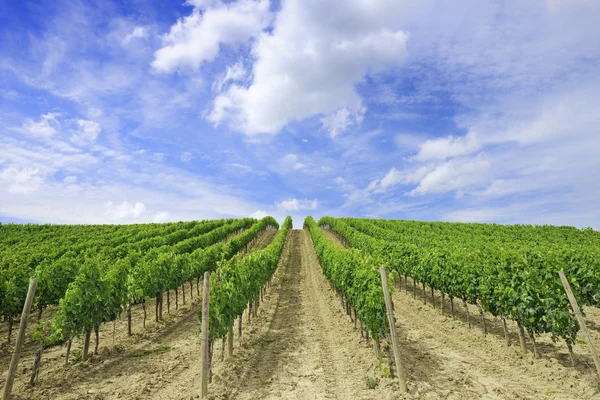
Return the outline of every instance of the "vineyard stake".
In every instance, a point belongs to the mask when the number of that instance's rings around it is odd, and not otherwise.
[[[95,340],[96,338],[95,345],[94,354],[96,355],[98,354],[99,338],[99,327],[98,325],[95,329]]]
[[[569,352],[570,358],[572,365],[573,368],[575,368],[575,364],[573,351],[572,344],[570,343],[565,339],[566,344]]]
[[[233,326],[232,326],[229,331],[228,338],[228,357],[232,357],[233,355],[234,335]]]
[[[128,329],[128,336],[132,336],[132,332],[131,327],[132,323],[131,318],[131,301],[129,301],[128,304],[127,311]]]
[[[243,311],[242,313],[238,318],[238,338],[240,346],[241,346],[242,342],[242,323]]]
[[[528,352],[527,351],[525,339],[525,333],[523,327],[520,323],[517,322],[518,327],[519,331],[519,335],[520,345],[523,352],[524,353]]]
[[[91,331],[86,331],[85,335],[83,352],[82,359],[84,362],[87,361],[89,352],[89,348],[91,333]]]
[[[387,273],[383,265],[380,270],[386,307],[392,345],[398,378],[400,386],[400,391],[406,393],[407,389],[404,371],[401,363],[397,332],[396,331],[395,321],[393,312],[392,303],[389,291],[387,277]]]
[[[202,303],[201,338],[201,399],[203,399],[207,396],[208,388],[209,366],[209,311],[209,297],[210,285],[209,281],[210,277],[209,272],[205,272],[204,276],[203,295]]]
[[[441,304],[440,309],[441,307],[441,313],[443,317],[444,314],[444,304],[445,296],[444,292],[441,291],[440,294],[441,292]]]
[[[4,389],[3,400],[8,400],[10,396],[12,389],[16,372],[17,372],[18,363],[20,358],[22,345],[25,337],[26,329],[32,304],[37,285],[37,280],[33,278],[30,282],[28,291],[21,317],[18,335],[8,372],[7,378]]]
[[[600,360],[596,351],[593,345],[592,340],[586,325],[583,316],[576,300],[573,294],[569,283],[562,269],[559,273],[562,283],[572,307],[575,315],[582,331],[585,337],[595,365],[597,374],[600,380]]]
[[[66,353],[65,362],[65,367],[68,367],[69,363],[70,352],[72,343],[72,339],[69,339],[68,341]]]
[[[511,346],[510,345],[510,339],[508,334],[507,323],[506,325],[506,320],[503,316],[502,318],[504,333],[505,338],[507,347]]]

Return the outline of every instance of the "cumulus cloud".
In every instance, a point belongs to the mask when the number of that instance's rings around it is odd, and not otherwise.
[[[242,62],[239,62],[233,65],[228,66],[224,74],[218,79],[214,81],[213,88],[214,91],[221,92],[224,86],[229,82],[234,81],[238,81],[244,78],[248,74]]]
[[[142,216],[146,209],[145,204],[141,202],[137,202],[134,204],[130,203],[127,201],[123,201],[122,203],[116,204],[112,202],[107,202],[105,205],[105,213],[109,218],[117,220],[136,219]]]
[[[100,124],[94,121],[78,119],[76,123],[78,127],[78,130],[74,132],[71,138],[72,142],[76,144],[81,145],[90,144],[96,141],[101,131]]]
[[[380,184],[382,188],[385,188],[399,184],[403,179],[402,173],[395,168],[392,168],[381,180]]]
[[[440,164],[424,175],[419,181],[417,187],[410,191],[408,195],[424,195],[430,193],[442,193],[454,190],[459,190],[472,185],[482,183],[485,179],[491,163],[483,157],[478,157],[473,159],[454,159]]]
[[[21,169],[13,168],[7,168],[0,171],[0,181],[10,194],[18,194],[27,195],[36,192],[40,186],[44,181],[38,169],[34,168],[25,168]]]
[[[193,70],[197,69],[205,62],[213,61],[217,56],[222,45],[242,45],[257,35],[270,24],[271,18],[268,0],[239,0],[234,2],[226,3],[219,1],[193,1],[186,3],[194,7],[191,14],[179,20],[171,27],[170,32],[162,37],[163,47],[155,52],[152,67],[157,72],[166,73],[185,68]]]
[[[457,137],[449,136],[446,138],[433,139],[425,141],[420,147],[418,154],[414,158],[419,161],[441,160],[445,160],[451,157],[460,156],[470,154],[480,149],[481,144],[477,136],[474,132],[469,132],[468,134],[462,137]]]
[[[47,113],[41,115],[39,121],[37,122],[31,119],[27,119],[19,130],[23,133],[30,136],[40,138],[50,138],[56,134],[60,124],[57,118],[61,115],[58,113]]]
[[[333,113],[322,118],[321,122],[324,128],[328,130],[331,137],[335,138],[348,127],[354,124],[360,124],[364,117],[366,111],[366,107],[363,107],[358,110],[353,111],[345,107]]]
[[[252,218],[261,219],[269,215],[265,210],[257,210],[257,211],[251,214],[250,217]]]
[[[290,122],[320,115],[325,128],[334,136],[353,123],[359,123],[364,113],[364,105],[354,87],[369,74],[376,74],[401,65],[405,58],[408,35],[401,28],[398,18],[402,7],[392,0],[365,1],[308,1],[290,0],[283,3],[275,21],[273,31],[260,34],[253,48],[254,63],[252,71],[253,80],[249,87],[234,84],[216,97],[212,111],[207,118],[215,125],[227,120],[232,128],[248,134],[275,134]]]
[[[168,222],[170,218],[170,214],[167,212],[158,212],[160,213],[156,213],[153,219],[153,222],[157,223],[161,223]]]
[[[300,156],[291,153],[286,155],[281,158],[279,163],[280,167],[283,171],[297,171],[305,169],[307,167],[305,163],[300,161]]]
[[[148,37],[150,33],[149,28],[145,26],[135,26],[135,28],[128,34],[123,38],[123,44],[127,44],[136,39],[144,39]]]
[[[282,212],[288,212],[306,210],[313,210],[317,209],[318,205],[317,199],[311,200],[299,200],[295,198],[293,198],[286,200],[282,201],[277,204],[277,209]]]

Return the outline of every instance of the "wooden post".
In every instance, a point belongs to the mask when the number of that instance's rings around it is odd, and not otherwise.
[[[576,318],[584,335],[593,359],[598,377],[600,381],[600,360],[596,350],[593,345],[592,340],[584,320],[583,316],[576,300],[573,294],[569,283],[565,275],[562,269],[559,273],[562,283],[572,307]]]
[[[91,331],[86,331],[85,334],[84,345],[82,359],[83,361],[87,361],[88,357],[90,340],[91,335]]]
[[[527,350],[525,339],[525,332],[523,326],[519,323],[517,321],[519,336],[519,340],[521,349],[524,354],[525,352],[526,354]]]
[[[127,311],[128,329],[128,336],[132,336],[132,332],[131,327],[132,323],[131,318],[131,301],[129,301],[128,304]]]
[[[394,356],[395,359],[396,369],[400,386],[400,391],[406,394],[407,390],[406,381],[404,371],[401,363],[397,332],[396,331],[395,320],[393,312],[392,303],[388,286],[387,274],[384,265],[380,269],[382,284],[386,306],[391,339]]]
[[[2,399],[4,400],[8,400],[12,391],[15,375],[16,374],[22,346],[25,337],[26,329],[37,285],[37,280],[33,279],[30,282],[26,298],[21,317],[18,335],[8,372]]]
[[[209,294],[210,286],[209,282],[210,276],[209,272],[205,272],[204,277],[202,308],[201,335],[202,333],[201,342],[201,399],[206,398],[208,390],[209,366],[210,361],[209,358]]]
[[[511,346],[510,345],[510,339],[508,333],[508,331],[507,327],[506,320],[503,316],[502,319],[503,326],[505,339],[507,347]]]

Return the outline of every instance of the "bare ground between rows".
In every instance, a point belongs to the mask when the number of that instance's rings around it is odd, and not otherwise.
[[[430,287],[424,291],[418,284],[413,294],[413,281],[409,278],[396,283],[393,298],[395,308],[403,362],[406,367],[410,393],[428,398],[461,399],[506,399],[510,398],[525,399],[551,398],[560,399],[600,399],[595,378],[594,365],[586,345],[583,341],[574,346],[576,368],[572,368],[567,348],[563,341],[553,343],[548,335],[541,335],[535,339],[542,358],[536,360],[531,352],[531,342],[527,339],[529,352],[524,355],[520,349],[516,324],[507,321],[511,346],[506,345],[501,320],[485,314],[486,324],[489,334],[484,336],[481,316],[476,306],[467,304],[468,314],[461,300],[454,299],[455,319],[450,316],[450,301],[446,295],[444,303],[444,316],[441,312],[441,293],[434,291],[432,300]],[[596,321],[600,321],[600,309],[587,308],[587,318],[592,328],[597,327]],[[324,233],[335,245],[346,246],[335,231],[324,229]],[[596,344],[600,344],[600,331],[592,329],[592,338]],[[470,318],[472,327],[467,326]]]
[[[198,351],[199,342],[196,333],[199,326],[198,313],[202,292],[201,281],[198,289],[195,279],[191,290],[189,283],[185,284],[186,304],[183,304],[182,291],[180,286],[178,293],[179,310],[175,310],[175,291],[170,291],[171,309],[167,314],[167,302],[165,293],[163,309],[163,321],[155,322],[155,299],[146,302],[147,317],[146,328],[143,328],[143,305],[132,306],[132,326],[133,336],[127,337],[127,321],[125,313],[114,322],[115,334],[113,347],[113,323],[103,324],[100,329],[99,355],[93,357],[92,362],[78,363],[65,368],[65,346],[55,346],[45,350],[42,360],[40,376],[36,387],[32,390],[28,384],[34,357],[38,347],[35,342],[27,342],[22,353],[19,369],[13,391],[14,399],[79,399],[83,398],[106,399],[118,398],[123,399],[140,399],[145,398],[188,367],[183,361],[189,353]],[[250,250],[259,250],[267,246],[278,232],[270,229],[261,232],[252,246]],[[0,356],[0,387],[4,385],[5,376],[11,354],[5,350]],[[83,344],[81,338],[73,340],[71,357],[82,348]],[[51,319],[51,310],[44,312],[42,319]],[[92,350],[95,342],[92,335]]]
[[[236,350],[234,357],[215,367],[215,382],[209,386],[209,391],[217,399],[370,399],[375,398],[388,399],[397,398],[397,385],[391,380],[382,378],[373,351],[368,347],[343,311],[339,301],[330,289],[323,275],[307,231],[293,230],[286,244],[281,263],[266,301],[259,310],[259,317],[253,321],[249,334],[244,333],[244,345]],[[366,376],[379,379],[379,385],[373,390],[366,388]]]

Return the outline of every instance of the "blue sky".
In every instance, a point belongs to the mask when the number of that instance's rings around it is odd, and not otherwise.
[[[599,1],[460,1],[312,0],[280,1],[256,0],[122,1],[0,1],[0,221],[75,223],[122,223],[270,215],[293,215],[298,228],[306,214],[452,221],[553,224],[600,227],[600,23]]]

